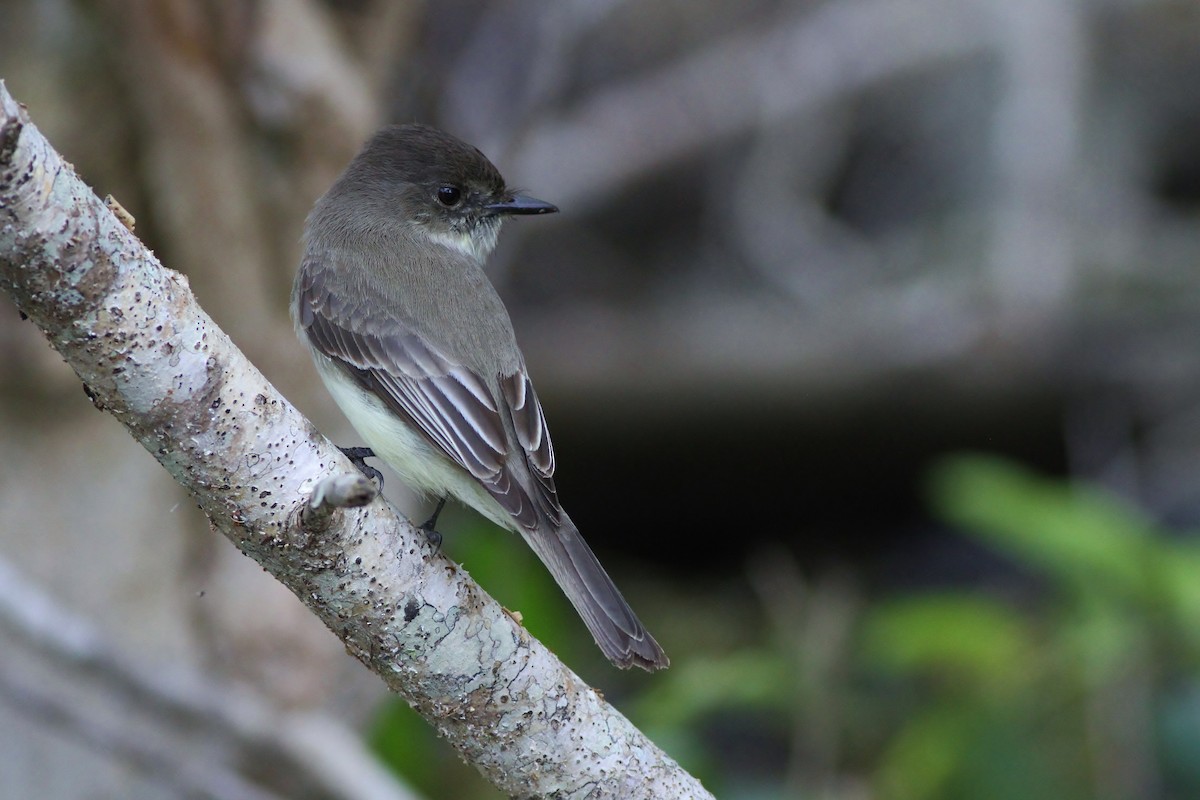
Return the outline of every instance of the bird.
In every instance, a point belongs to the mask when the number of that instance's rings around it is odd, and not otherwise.
[[[509,188],[498,169],[479,149],[428,124],[411,123],[385,126],[369,140],[313,208],[304,226],[303,253],[293,287],[291,311],[299,339],[308,347],[327,390],[369,448],[419,494],[442,499],[426,527],[430,532],[447,497],[452,497],[503,528],[518,533],[541,560],[589,630],[603,654],[617,667],[656,670],[670,665],[666,653],[635,614],[562,507],[555,483],[556,458],[547,423],[505,306],[484,269],[507,217],[558,212],[554,205]]]

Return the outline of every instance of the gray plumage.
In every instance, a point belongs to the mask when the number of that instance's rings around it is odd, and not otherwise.
[[[619,667],[663,668],[670,661],[633,613],[559,503],[554,483],[555,459],[543,411],[531,384],[506,309],[482,269],[505,215],[545,213],[557,210],[550,204],[510,192],[497,169],[476,149],[427,125],[401,125],[384,128],[366,146],[314,208],[306,224],[303,257],[293,290],[292,309],[299,336],[311,349],[320,374],[341,408],[370,446],[417,491],[453,496],[503,526],[520,533],[554,576],[608,658]]]

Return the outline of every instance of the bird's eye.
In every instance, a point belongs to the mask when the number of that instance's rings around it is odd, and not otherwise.
[[[443,185],[437,191],[437,198],[440,203],[447,207],[454,207],[461,201],[461,191],[458,187],[450,185]]]

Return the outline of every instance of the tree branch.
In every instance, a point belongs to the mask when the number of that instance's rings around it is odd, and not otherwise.
[[[97,406],[111,412],[195,499],[215,527],[298,596],[344,643],[347,649],[402,696],[501,791],[523,797],[709,798],[710,794],[525,631],[454,564],[435,554],[423,535],[381,498],[355,508],[317,502],[329,515],[320,525],[299,523],[317,485],[356,469],[286,401],[196,304],[184,276],[165,269],[62,161],[0,82],[0,284],[80,376]]]

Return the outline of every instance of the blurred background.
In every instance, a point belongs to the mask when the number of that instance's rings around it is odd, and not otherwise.
[[[723,799],[1186,798],[1200,796],[1200,497],[1200,6],[1192,0],[716,0],[408,3],[373,0],[2,0],[0,79],[99,194],[115,194],[165,264],[186,274],[202,305],[282,391],[339,444],[357,444],[294,337],[286,311],[305,213],[376,126],[409,119],[433,123],[481,147],[511,182],[561,206],[562,214],[508,224],[490,270],[510,310],[555,435],[560,497],[674,664],[655,676],[611,670],[533,556],[517,541],[462,511],[443,517],[444,549],[573,667]],[[112,418],[93,409],[73,374],[11,305],[0,304],[0,798],[493,798],[497,796],[287,593],[209,528],[196,507]],[[386,493],[418,520],[429,512],[392,477]]]

